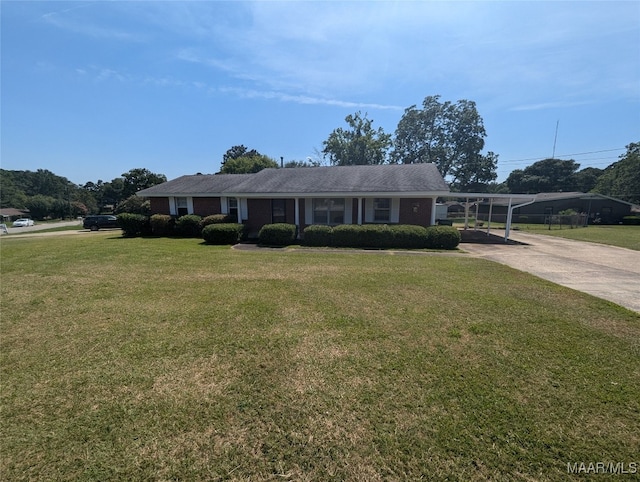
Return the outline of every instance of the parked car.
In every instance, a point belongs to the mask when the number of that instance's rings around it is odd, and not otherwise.
[[[112,215],[92,215],[84,218],[83,223],[83,228],[93,230],[91,231],[96,231],[103,228],[116,228],[120,227],[117,220],[117,217]]]
[[[13,222],[13,227],[23,227],[34,226],[35,222],[31,219],[25,218],[20,218]]]

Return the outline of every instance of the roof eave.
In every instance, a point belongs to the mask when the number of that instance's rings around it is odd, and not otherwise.
[[[401,192],[395,191],[391,192],[387,191],[371,191],[367,192],[357,191],[342,191],[330,192],[324,191],[322,192],[272,192],[258,193],[236,192],[226,192],[221,195],[228,197],[251,198],[315,198],[338,197],[349,197],[353,198],[362,197],[386,197],[403,198],[428,197],[437,197],[449,195],[449,191],[419,191]]]

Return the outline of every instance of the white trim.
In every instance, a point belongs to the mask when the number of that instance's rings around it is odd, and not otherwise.
[[[344,223],[342,224],[352,224],[353,216],[352,217],[353,203],[353,198],[347,198],[344,198]]]
[[[388,223],[399,223],[400,205],[400,199],[386,196],[377,196],[375,197],[369,197],[365,198],[365,223],[372,223],[383,224]],[[375,214],[374,203],[376,198],[381,199],[390,199],[389,220],[387,221],[375,221]]]
[[[365,206],[365,214],[364,219],[366,223],[372,223],[374,218],[373,199],[374,198],[365,198],[364,202]]]
[[[437,197],[431,197],[431,207],[430,222],[430,226],[432,226],[436,225],[437,211]]]
[[[220,199],[220,206],[221,214],[227,215],[228,213],[228,197],[224,196],[221,196]]]
[[[313,202],[311,198],[305,198],[305,221],[307,225],[312,225],[314,220],[313,219]]]
[[[391,201],[390,222],[393,223],[399,223],[399,217],[400,199],[398,198],[392,198]]]
[[[234,192],[228,191],[223,194],[228,197],[238,197],[262,199],[291,198],[299,197],[304,198],[355,198],[359,197],[368,198],[417,198],[415,197],[425,198],[433,196],[440,197],[459,197],[467,195],[465,194],[457,195],[448,191],[426,191],[404,192],[364,192],[356,191],[352,192],[348,191],[342,192],[311,192],[307,193],[301,192],[282,192],[260,193],[250,193]],[[206,197],[216,196],[214,193],[208,193]],[[166,197],[166,195],[162,196],[153,195],[156,197]],[[201,195],[205,198],[205,193]]]
[[[249,219],[248,218],[248,208],[247,199],[245,198],[237,198],[238,204],[238,224],[242,224],[243,220]],[[246,219],[244,216],[245,212],[247,214]]]

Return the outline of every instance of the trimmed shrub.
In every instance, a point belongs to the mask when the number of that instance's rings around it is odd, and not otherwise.
[[[399,225],[390,227],[393,233],[393,247],[405,249],[422,249],[427,247],[427,228],[416,225]]]
[[[340,225],[333,227],[332,234],[332,244],[337,247],[360,247],[361,243],[359,225],[344,225]]]
[[[150,230],[149,218],[141,214],[124,213],[117,215],[118,222],[123,232],[123,236],[128,237],[133,237],[148,234]]]
[[[382,249],[387,248],[412,249],[424,249],[427,245],[427,229],[421,226],[407,225],[365,224],[367,225],[340,225],[333,227],[321,225],[313,225],[306,228],[304,232],[304,244],[310,246],[327,246]]]
[[[179,235],[186,237],[201,237],[202,233],[202,229],[201,224],[202,219],[201,216],[191,214],[189,215],[184,215],[177,219],[176,224],[176,230]]]
[[[235,222],[232,217],[226,214],[213,214],[215,215],[210,215],[203,218],[200,223],[202,228],[211,224],[231,223]]]
[[[151,233],[156,236],[170,236],[174,234],[175,220],[172,216],[168,215],[160,214],[153,214],[150,219]]]
[[[297,226],[293,224],[283,223],[266,224],[261,228],[258,235],[259,243],[263,245],[272,246],[287,246],[296,242],[297,232]]]
[[[362,248],[389,248],[394,247],[394,234],[392,229],[387,225],[367,224],[369,225],[341,225],[334,227],[332,235],[334,246]]]
[[[431,226],[426,228],[427,234],[426,243],[426,247],[430,249],[443,249],[450,250],[454,249],[459,245],[461,238],[459,231],[455,227],[441,226]]]
[[[303,244],[307,246],[332,246],[332,227],[327,225],[310,225],[305,228],[303,232]]]
[[[630,215],[632,216],[624,216],[622,219],[622,224],[625,225],[640,225],[640,216],[634,215]]]
[[[233,245],[238,243],[242,238],[244,228],[243,224],[231,223],[216,224],[218,223],[205,226],[202,230],[202,236],[207,244],[224,245]]]

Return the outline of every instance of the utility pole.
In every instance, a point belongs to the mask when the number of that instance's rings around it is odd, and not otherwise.
[[[559,124],[559,120],[558,119],[556,126],[554,141],[553,148],[552,159],[555,159],[555,155],[557,138]]]

